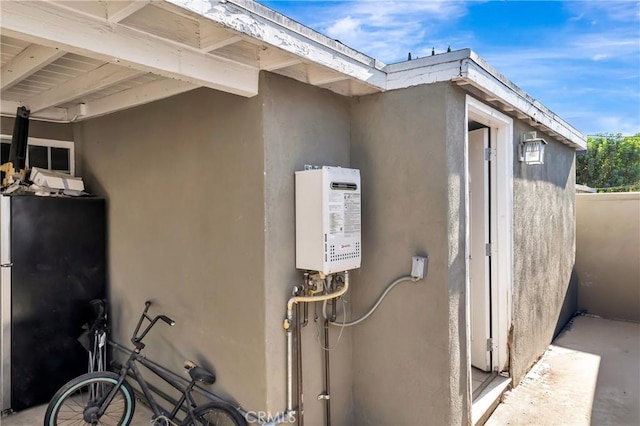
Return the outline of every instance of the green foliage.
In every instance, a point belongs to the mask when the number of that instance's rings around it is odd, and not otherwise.
[[[619,134],[600,134],[588,138],[588,150],[586,155],[577,156],[576,169],[576,183],[586,185],[593,188],[598,188],[598,192],[621,192],[640,191],[640,133],[633,136],[623,136]]]

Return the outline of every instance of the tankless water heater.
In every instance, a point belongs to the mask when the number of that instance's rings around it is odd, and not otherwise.
[[[359,268],[361,261],[361,194],[359,170],[345,168],[324,166],[324,167],[295,172],[296,236],[296,268],[329,274]]]

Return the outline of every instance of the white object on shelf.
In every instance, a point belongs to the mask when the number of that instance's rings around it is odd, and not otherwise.
[[[34,167],[31,169],[30,180],[34,183],[40,186],[55,189],[64,190],[83,191],[85,188],[81,177],[74,177],[66,174],[55,172]]]

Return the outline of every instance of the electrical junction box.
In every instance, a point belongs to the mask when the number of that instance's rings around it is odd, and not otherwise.
[[[325,166],[320,168],[297,171],[295,175],[296,239],[296,268],[321,272],[328,274],[359,268],[361,263],[361,194],[359,170]]]

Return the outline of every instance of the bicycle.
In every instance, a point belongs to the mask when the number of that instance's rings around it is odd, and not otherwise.
[[[165,315],[158,315],[152,318],[147,314],[152,302],[147,301],[131,339],[135,348],[118,374],[106,371],[87,373],[73,379],[63,386],[53,397],[46,410],[44,421],[44,426],[54,426],[70,424],[113,425],[127,426],[131,423],[135,409],[135,395],[133,389],[125,379],[127,375],[131,374],[142,390],[142,398],[153,413],[152,421],[154,425],[161,426],[175,425],[176,416],[181,409],[186,411],[186,416],[182,423],[183,426],[200,425],[231,426],[246,426],[246,420],[235,407],[227,403],[214,401],[201,405],[197,405],[192,395],[192,391],[197,382],[212,385],[215,381],[215,375],[189,360],[184,365],[191,378],[189,384],[185,387],[153,364],[140,354],[145,345],[142,341],[156,323],[161,320],[172,327],[176,322]],[[180,398],[171,411],[166,411],[157,404],[147,383],[138,369],[136,363],[140,363],[182,393]],[[140,329],[145,319],[150,322],[139,335]]]

